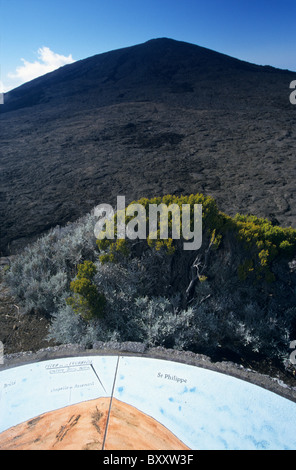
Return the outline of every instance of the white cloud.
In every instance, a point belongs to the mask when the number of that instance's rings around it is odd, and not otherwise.
[[[13,79],[14,87],[22,84],[40,76],[50,72],[64,65],[69,64],[75,62],[71,54],[68,56],[64,56],[56,53],[52,51],[47,47],[43,47],[38,49],[38,61],[30,62],[22,58],[23,65],[16,68],[16,72],[8,74],[9,79]],[[0,92],[2,87],[3,91],[7,91],[8,88],[11,89],[11,86],[6,88],[2,82],[0,83]]]
[[[5,93],[7,90],[8,92],[7,88],[7,86],[6,88],[4,84],[0,79],[0,95],[1,93]]]

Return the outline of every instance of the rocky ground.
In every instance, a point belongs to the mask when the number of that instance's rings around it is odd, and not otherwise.
[[[296,135],[294,114],[286,112],[278,115],[278,109],[271,112],[245,111],[186,109],[154,103],[131,103],[115,105],[99,111],[90,109],[86,114],[64,119],[67,124],[63,129],[57,129],[58,122],[49,120],[39,127],[39,114],[32,110],[29,124],[25,121],[13,127],[13,113],[0,126],[5,130],[6,138],[2,143],[3,155],[1,163],[4,168],[1,185],[3,212],[3,222],[1,232],[3,250],[15,250],[31,239],[53,226],[75,220],[100,203],[111,203],[115,208],[117,195],[125,195],[128,202],[141,197],[152,197],[157,195],[202,193],[213,196],[222,210],[230,215],[241,212],[269,218],[285,226],[296,225],[295,184],[295,157]]]
[[[45,347],[48,347],[54,343],[46,340],[46,338],[50,321],[37,313],[24,314],[21,307],[11,293],[3,281],[3,276],[4,264],[2,264],[0,274],[0,339],[4,346],[4,354],[10,354],[21,351],[37,351]]]

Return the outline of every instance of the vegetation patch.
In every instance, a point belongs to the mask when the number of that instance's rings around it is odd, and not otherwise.
[[[49,338],[61,343],[77,343],[90,346],[96,341],[137,341],[152,346],[160,346],[202,353],[215,357],[226,353],[247,357],[254,354],[268,360],[275,360],[289,365],[289,343],[296,338],[296,271],[289,267],[295,265],[296,233],[294,229],[275,226],[268,220],[241,214],[231,217],[218,210],[215,199],[201,194],[187,196],[167,196],[135,201],[147,209],[146,227],[149,227],[149,204],[176,204],[180,209],[181,216],[184,205],[202,204],[202,245],[198,251],[183,250],[182,234],[179,239],[172,238],[173,214],[169,214],[169,235],[167,239],[150,239],[148,229],[146,239],[117,239],[117,222],[115,214],[114,239],[96,240],[94,233],[96,217],[90,214],[73,224],[56,228],[26,249],[12,264],[5,274],[5,280],[26,311],[37,310],[51,318]],[[132,216],[125,216],[125,223],[132,222]],[[156,231],[160,234],[161,224]]]

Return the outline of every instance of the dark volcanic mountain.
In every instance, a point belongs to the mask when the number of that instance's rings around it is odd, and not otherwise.
[[[5,95],[5,104],[0,107],[1,144],[0,167],[0,195],[1,253],[9,253],[53,226],[74,220],[102,202],[116,205],[116,195],[126,195],[127,202],[142,196],[150,197],[156,195],[202,193],[215,197],[221,209],[231,215],[240,212],[271,218],[283,225],[296,225],[295,180],[296,109],[289,101],[289,83],[296,78],[296,73],[251,64],[194,45],[167,39],[156,39],[143,44],[102,54],[68,65],[24,85]]]

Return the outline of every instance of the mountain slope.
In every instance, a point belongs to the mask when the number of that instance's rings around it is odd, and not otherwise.
[[[6,94],[2,112],[48,103],[67,104],[73,107],[73,100],[83,106],[103,106],[136,99],[145,100],[155,99],[171,103],[175,101],[184,104],[184,94],[191,94],[187,104],[192,106],[201,105],[216,107],[222,105],[232,108],[250,102],[257,107],[259,93],[249,95],[251,85],[259,87],[262,105],[270,104],[267,93],[273,84],[273,97],[278,99],[277,106],[284,105],[286,100],[286,90],[275,90],[285,75],[289,81],[290,72],[255,65],[197,46],[164,38],[150,41],[140,45],[108,52],[71,64],[30,82]],[[229,103],[230,95],[236,99]],[[176,94],[175,100],[170,96]]]
[[[271,218],[284,225],[296,225],[296,212],[294,202],[295,182],[295,166],[294,151],[296,139],[295,110],[289,101],[289,83],[296,78],[296,73],[247,63],[201,47],[169,39],[161,38],[139,45],[102,54],[68,65],[24,85],[5,95],[5,103],[0,110],[0,167],[0,193],[1,253],[10,253],[53,226],[71,221],[91,210],[96,205],[104,202],[116,205],[116,195],[126,195],[127,201],[169,193],[178,194],[202,193],[214,196],[223,210],[231,215],[238,211]]]

